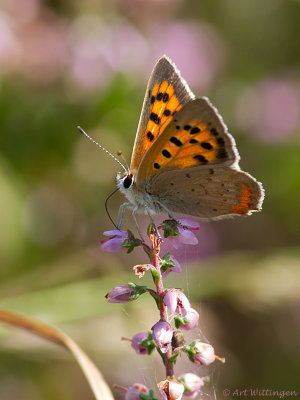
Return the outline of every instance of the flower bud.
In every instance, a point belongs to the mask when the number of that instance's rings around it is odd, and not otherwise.
[[[140,395],[143,394],[147,394],[149,393],[149,389],[145,386],[144,385],[139,383],[136,383],[127,389],[129,390],[127,391],[125,396],[125,400],[141,400]]]
[[[129,283],[131,284],[123,285],[119,285],[114,288],[108,292],[105,296],[111,304],[112,303],[126,303],[135,300],[142,294],[146,292],[146,288],[144,286],[140,286],[133,284],[135,283]]]
[[[214,348],[210,344],[197,341],[196,341],[193,347],[192,347],[194,351],[194,362],[201,365],[208,365],[215,361],[215,357],[216,359]]]
[[[205,381],[205,379],[198,376],[192,373],[187,373],[179,377],[180,381],[184,384],[185,389],[184,396],[192,398],[196,397],[200,390],[204,385]]]
[[[155,324],[152,329],[153,333],[153,338],[156,344],[160,349],[162,353],[166,353],[169,348],[171,344],[173,333],[173,331],[169,323],[165,321],[161,320]]]
[[[199,316],[198,312],[192,308],[190,308],[184,318],[185,321],[188,321],[185,323],[180,325],[180,328],[186,330],[190,330],[194,329],[197,325],[198,324]]]
[[[148,339],[148,333],[146,332],[140,332],[133,336],[131,343],[131,347],[135,350],[137,354],[143,355],[148,353],[147,348],[141,345],[140,342],[141,342]]]
[[[103,251],[112,252],[116,252],[122,249],[122,243],[128,238],[128,234],[126,231],[116,230],[110,230],[112,231],[107,231],[103,233],[106,236],[110,236],[110,238],[108,239],[101,240],[101,246],[100,246]]]
[[[176,314],[180,314],[184,317],[186,316],[191,307],[190,308],[190,303],[189,301],[183,292],[179,289],[169,289],[165,295],[164,298],[164,302],[165,304],[172,313]]]
[[[158,386],[159,392],[159,400],[181,400],[184,390],[184,385],[180,382],[175,379],[171,378],[168,378],[167,380],[159,382],[157,386]]]

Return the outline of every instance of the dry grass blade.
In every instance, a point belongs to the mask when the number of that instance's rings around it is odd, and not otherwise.
[[[0,320],[14,326],[31,332],[66,348],[72,353],[87,379],[92,390],[97,400],[115,400],[109,388],[97,367],[72,339],[62,332],[52,327],[18,315],[12,312],[0,309]]]

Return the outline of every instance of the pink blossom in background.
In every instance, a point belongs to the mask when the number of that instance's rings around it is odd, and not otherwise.
[[[74,81],[83,88],[93,90],[104,87],[110,83],[117,71],[136,79],[137,74],[142,76],[147,62],[147,58],[150,50],[147,41],[139,31],[134,26],[129,23],[124,21],[114,20],[108,25],[98,17],[89,15],[81,17],[74,21],[69,30],[68,40],[70,51],[69,67]]]
[[[107,27],[109,31],[109,37],[107,38],[107,42],[104,49],[104,54],[107,61],[114,71],[119,71],[119,72],[136,78],[136,74],[142,76],[147,60],[150,51],[148,43],[145,37],[132,25],[124,21],[121,22],[116,20],[114,24],[109,27]]]
[[[20,51],[20,46],[13,27],[13,21],[4,13],[0,11],[0,73],[15,67],[19,61]]]
[[[82,88],[88,90],[98,90],[109,85],[113,76],[111,68],[105,56],[105,44],[109,34],[108,27],[104,25],[101,19],[92,15],[87,15],[78,18],[72,22],[69,28],[68,37],[68,42],[69,56],[68,60],[70,72],[73,82]]]
[[[18,23],[16,24],[23,24],[29,22],[36,17],[39,11],[40,7],[40,0],[1,0],[1,9],[3,10],[15,20],[13,21]]]
[[[252,88],[246,90],[241,95],[237,107],[237,119],[240,126],[252,136],[267,142],[276,142],[284,140],[297,129],[299,122],[299,116],[300,108],[299,95],[297,91],[297,87],[294,83],[287,80],[274,78],[262,81]]]
[[[19,39],[21,47],[21,62],[19,68],[19,72],[29,78],[40,82],[41,83],[47,83],[53,81],[62,71],[63,66],[65,65],[67,52],[66,45],[65,29],[60,20],[50,13],[43,17],[40,17],[22,28],[19,33]]]
[[[224,64],[225,53],[223,40],[213,26],[205,23],[182,22],[164,21],[163,23],[152,21],[151,25],[148,32],[148,39],[152,50],[149,62],[150,67],[164,54],[170,57],[175,63],[181,72],[183,77],[187,80],[192,89],[196,87],[202,91],[209,86]]]

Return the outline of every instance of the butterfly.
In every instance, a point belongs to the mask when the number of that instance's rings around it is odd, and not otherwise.
[[[147,87],[133,150],[129,171],[122,175],[117,174],[117,185],[128,201],[122,204],[119,211],[117,226],[121,228],[125,208],[130,208],[137,226],[136,213],[142,212],[152,217],[157,214],[166,214],[174,220],[176,214],[204,219],[214,219],[231,215],[248,215],[261,209],[264,193],[262,185],[248,173],[241,171],[239,164],[240,158],[233,137],[229,134],[226,126],[217,110],[206,97],[196,98],[172,61],[165,55],[158,60],[153,70]]]

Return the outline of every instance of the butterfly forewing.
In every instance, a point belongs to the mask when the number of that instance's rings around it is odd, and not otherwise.
[[[138,128],[132,155],[130,171],[134,174],[136,173],[140,163],[145,154],[169,124],[176,112],[180,110],[182,106],[194,98],[194,94],[192,93],[187,84],[182,78],[174,63],[168,57],[163,56],[156,65],[152,73],[147,87]]]
[[[170,170],[160,174],[153,179],[150,190],[152,195],[156,197],[161,204],[167,205],[168,211],[203,218],[217,218],[224,215],[238,214],[243,215],[250,215],[252,211],[260,210],[263,199],[263,190],[261,184],[248,174],[242,171],[226,166],[204,166],[200,167],[194,167],[182,170]]]
[[[200,98],[191,101],[175,114],[172,121],[163,133],[146,153],[138,170],[137,180],[137,184],[149,179],[165,170],[176,169],[183,169],[191,167],[199,167],[205,165],[214,165],[218,164],[227,165],[231,165],[238,163],[239,159],[234,140],[228,132],[226,127],[216,110],[206,98]]]

